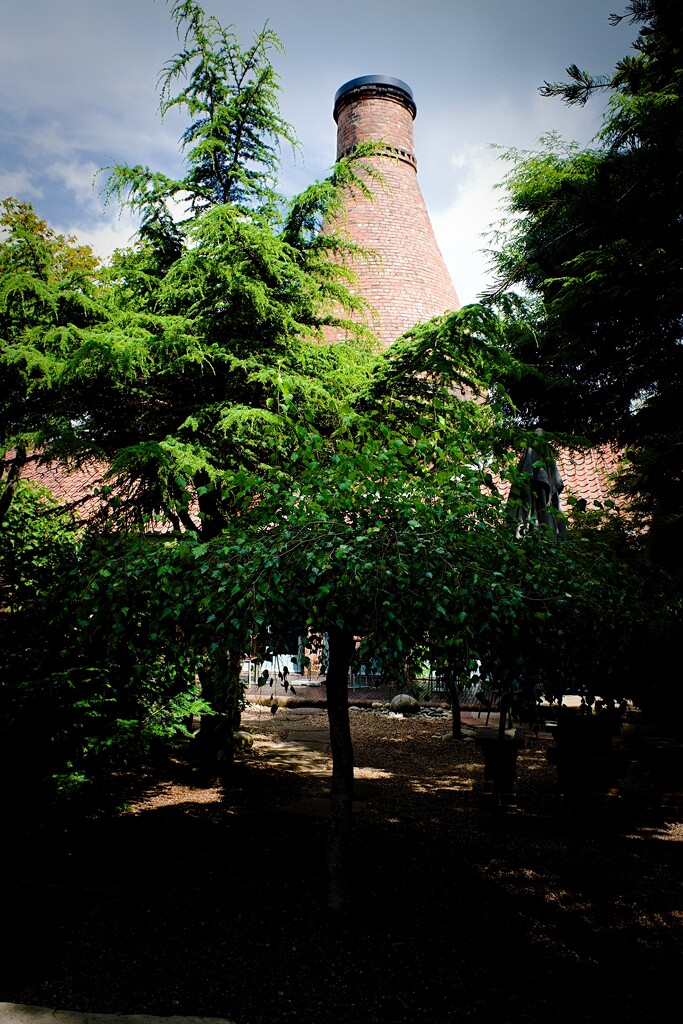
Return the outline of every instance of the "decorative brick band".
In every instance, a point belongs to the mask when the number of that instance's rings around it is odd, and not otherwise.
[[[388,144],[384,144],[381,148],[384,151],[377,154],[379,156],[386,155],[389,157],[400,160],[408,164],[417,170],[417,160],[414,154],[403,149],[399,149]],[[356,149],[358,144],[354,143],[345,150],[337,155],[337,159],[350,156]]]

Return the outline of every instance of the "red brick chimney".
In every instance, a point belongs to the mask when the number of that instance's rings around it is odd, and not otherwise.
[[[414,150],[413,129],[416,107],[411,90],[404,82],[387,76],[369,75],[348,81],[335,95],[334,116],[338,126],[337,159],[350,154],[358,143],[371,141],[381,143],[386,151],[367,160],[381,172],[383,181],[369,181],[375,197],[371,200],[356,196],[348,197],[347,226],[352,240],[375,254],[369,262],[358,260],[353,265],[358,277],[354,289],[370,302],[379,318],[369,322],[383,345],[389,344],[415,324],[461,306],[437,243],[417,179],[417,162]],[[343,332],[330,330],[326,333],[330,340],[343,340]]]

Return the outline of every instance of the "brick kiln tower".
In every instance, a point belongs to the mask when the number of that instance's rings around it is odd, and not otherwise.
[[[411,327],[436,315],[459,308],[460,304],[442,255],[438,247],[417,178],[417,162],[414,150],[413,129],[416,107],[411,89],[402,81],[387,76],[369,75],[348,81],[335,93],[334,116],[338,126],[337,159],[349,155],[360,142],[380,142],[386,151],[367,160],[381,171],[383,182],[370,182],[374,195],[373,200],[350,195],[347,207],[347,226],[352,240],[375,254],[369,261],[359,260],[353,265],[358,277],[355,290],[370,302],[379,317],[370,323],[383,345],[389,344]],[[326,333],[330,340],[343,340],[343,332],[330,330]]]

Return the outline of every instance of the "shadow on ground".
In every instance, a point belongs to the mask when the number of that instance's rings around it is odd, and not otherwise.
[[[476,755],[471,744],[449,786],[424,785],[424,773],[379,772],[372,778],[365,810],[355,816],[349,912],[332,918],[325,910],[324,817],[289,813],[282,808],[319,795],[323,778],[262,760],[238,764],[232,784],[225,792],[196,788],[188,765],[180,759],[161,770],[135,812],[36,833],[14,844],[12,873],[5,876],[2,978],[2,999],[81,1011],[222,1016],[240,1024],[350,1024],[451,1022],[580,1020],[590,1023],[616,1018],[624,1024],[677,1015],[680,1010],[681,907],[680,846],[657,826],[552,815],[546,805],[552,782],[540,750],[524,753],[537,804],[514,817],[493,820],[482,805],[477,780],[466,786]]]

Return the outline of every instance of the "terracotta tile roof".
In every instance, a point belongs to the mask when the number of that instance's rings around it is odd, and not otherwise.
[[[107,468],[106,463],[91,459],[78,468],[71,468],[65,463],[56,461],[48,462],[41,461],[39,456],[31,456],[22,472],[22,479],[35,482],[48,490],[62,507],[79,520],[90,521],[100,516],[104,521],[111,511],[108,507],[108,498],[95,494],[95,490],[105,484],[109,487],[113,486],[116,493],[116,483],[105,479]],[[173,531],[173,524],[166,518],[161,516],[148,528],[155,533],[168,533]],[[198,528],[199,522],[197,515],[196,502],[190,506],[190,512]]]
[[[594,508],[594,502],[614,501],[618,507],[624,507],[624,498],[614,494],[612,484],[613,477],[618,471],[621,453],[607,446],[581,450],[558,450],[556,462],[564,486],[560,496],[560,509],[566,512],[569,496],[586,500],[589,510]],[[498,490],[505,498],[509,497],[510,483],[498,477],[493,477]]]
[[[80,519],[87,520],[93,517],[104,508],[104,500],[100,497],[93,494],[94,490],[102,484],[106,468],[105,464],[92,460],[77,468],[70,468],[63,463],[42,463],[38,457],[31,457],[22,471],[22,479],[34,482],[47,489],[62,506]]]
[[[617,471],[619,463],[619,452],[606,446],[582,451],[571,451],[563,450],[558,453],[557,464],[564,483],[563,508],[566,504],[566,499],[569,495],[585,499],[590,507],[595,500],[603,503],[608,499],[617,500],[612,492],[611,480]]]
[[[92,492],[102,484],[106,469],[105,464],[93,460],[76,469],[70,469],[62,463],[42,463],[35,457],[29,460],[22,474],[24,479],[31,480],[43,486],[51,492],[58,502],[80,519],[88,520],[104,509],[106,501]],[[611,488],[611,479],[618,469],[619,453],[608,447],[579,451],[560,450],[557,457],[557,464],[564,483],[564,490],[562,494],[562,509],[566,508],[567,498],[571,496],[586,499],[590,508],[595,500],[603,503],[608,499],[616,500]],[[171,527],[167,524],[161,528],[164,532]]]

